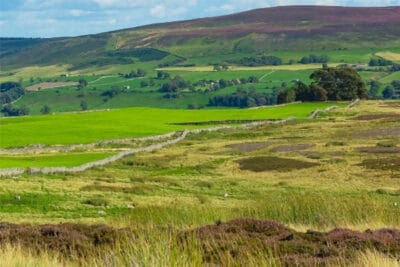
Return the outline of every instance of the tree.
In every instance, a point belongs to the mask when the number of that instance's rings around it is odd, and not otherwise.
[[[78,89],[81,89],[87,86],[88,83],[87,82],[85,79],[79,79],[78,84]]]
[[[272,95],[268,93],[257,93],[254,87],[247,90],[242,87],[238,87],[235,93],[225,95],[221,95],[215,96],[209,99],[208,106],[221,106],[238,107],[243,108],[248,107],[259,106],[269,104],[273,104],[275,101]]]
[[[136,73],[137,75],[137,77],[143,77],[147,75],[147,71],[143,69],[139,68],[138,68]]]
[[[186,82],[183,78],[179,76],[175,76],[173,79],[168,82],[163,84],[159,91],[161,92],[165,92],[169,93],[173,92],[177,92],[182,89],[190,87],[190,86],[189,82]]]
[[[221,63],[215,64],[213,68],[214,71],[225,71],[229,69],[229,67],[227,63],[223,62]]]
[[[277,65],[282,65],[282,59],[278,57],[274,56],[270,56],[262,55],[263,56],[249,57],[245,57],[238,60],[231,60],[230,62],[241,65],[246,66],[255,66],[272,65],[276,66]]]
[[[385,99],[389,99],[393,98],[394,94],[395,96],[395,91],[393,86],[392,85],[389,85],[383,90],[382,94]]]
[[[318,85],[314,83],[313,82],[310,86],[311,98],[312,101],[327,101],[328,99],[327,92],[325,89]]]
[[[119,86],[113,85],[110,89],[105,91],[101,93],[101,96],[106,96],[104,97],[112,98],[120,93],[121,93],[121,88]]]
[[[40,112],[43,114],[49,114],[51,112],[51,108],[47,105],[45,105],[41,108]]]
[[[280,104],[294,102],[296,99],[296,93],[294,89],[292,88],[287,88],[279,93],[277,99],[277,103]]]
[[[392,87],[393,86],[395,90],[400,91],[400,81],[398,80],[393,80],[391,83]]]
[[[161,71],[157,71],[157,79],[168,79],[170,78],[170,74],[167,72]]]
[[[368,96],[371,98],[378,98],[379,88],[380,88],[380,84],[379,82],[375,80],[371,80],[369,83],[370,87],[368,91]]]
[[[86,109],[87,111],[88,107],[87,101],[83,99],[84,100],[81,100],[80,104],[81,110],[85,111]]]
[[[294,86],[292,87],[294,90],[296,94],[295,99],[297,101],[311,101],[313,100],[313,96],[311,92],[310,87],[300,81],[296,81]]]
[[[340,67],[336,68],[319,69],[313,72],[310,77],[314,82],[316,84],[323,88],[327,93],[328,100],[351,100],[357,98],[364,98],[367,96],[367,92],[365,84],[359,74],[353,69],[349,67]]]
[[[372,58],[369,62],[369,66],[387,66],[393,64],[392,62],[383,58]]]
[[[20,83],[14,82],[5,82],[0,84],[0,105],[10,103],[14,101],[23,95],[24,95],[25,92]]]
[[[143,87],[146,87],[150,84],[146,81],[141,81],[140,85],[143,89]]]
[[[220,79],[219,82],[219,86],[220,88],[224,88],[228,86],[227,81],[223,79]]]
[[[16,108],[11,105],[13,104],[7,104],[3,106],[0,111],[5,115],[3,116],[19,116],[28,115],[29,113],[29,109],[25,106],[20,107],[22,108]]]
[[[247,80],[248,83],[256,83],[260,80],[255,76],[250,76]]]
[[[303,64],[318,63],[327,63],[329,59],[327,55],[321,55],[319,56],[311,54],[312,55],[302,57],[299,63]]]

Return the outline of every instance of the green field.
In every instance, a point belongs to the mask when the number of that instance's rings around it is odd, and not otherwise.
[[[192,110],[179,110],[148,108],[131,108],[114,110],[61,114],[41,116],[32,116],[13,118],[0,118],[1,128],[1,138],[0,147],[16,147],[34,144],[73,144],[93,142],[105,139],[154,135],[189,128],[196,128],[196,126],[180,125],[174,125],[174,123],[237,120],[280,119],[292,116],[299,118],[305,118],[315,109],[338,104],[326,102],[324,103],[306,103],[256,109],[224,109]]]
[[[66,154],[60,153],[62,154],[51,155],[53,154],[45,155],[47,154],[31,155],[26,155],[4,156],[0,156],[0,168],[28,167],[54,167],[63,166],[67,167],[76,166],[92,161],[99,160],[111,155],[110,153],[72,153]]]

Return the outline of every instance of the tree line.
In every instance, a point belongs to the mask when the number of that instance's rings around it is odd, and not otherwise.
[[[254,66],[259,66],[268,65],[275,66],[282,65],[284,64],[282,59],[276,56],[268,55],[261,55],[263,56],[248,57],[244,57],[240,59],[236,60],[230,60],[227,62],[240,65],[253,67]],[[303,56],[297,63],[305,64],[322,63],[326,63],[329,61],[329,57],[326,54],[320,55],[311,54],[307,56]],[[297,62],[293,59],[289,61],[289,64],[293,64]]]
[[[230,94],[211,97],[208,102],[208,106],[215,106],[234,107],[238,107],[243,108],[259,106],[267,105],[271,105],[275,103],[276,95],[269,93],[257,93],[253,86],[250,90],[246,90],[242,87],[238,87],[235,93]]]
[[[13,102],[14,101],[23,95],[24,95],[25,92],[20,83],[14,82],[5,82],[0,84],[0,105],[2,105]]]
[[[176,76],[170,80],[168,75],[168,81],[164,83],[159,90],[159,92],[165,93],[164,98],[176,98],[180,97],[181,93],[185,91],[189,91],[193,92],[197,90],[196,88],[201,87],[206,87],[206,89],[202,92],[206,93],[212,91],[214,91],[235,85],[252,83],[256,83],[260,80],[255,76],[250,76],[246,78],[242,78],[229,80],[225,79],[213,80],[201,80],[193,83],[189,81],[184,80],[181,76]],[[159,77],[164,77],[161,73]]]

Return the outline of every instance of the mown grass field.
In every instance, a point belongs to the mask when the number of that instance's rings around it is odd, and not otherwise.
[[[0,168],[28,167],[54,167],[63,166],[67,167],[76,166],[92,161],[99,160],[111,155],[111,153],[92,153],[71,153],[49,154],[30,155],[28,154],[22,155],[4,156],[0,155]]]
[[[398,102],[365,101],[351,109],[344,108],[324,114],[316,120],[298,120],[287,124],[262,126],[251,130],[227,130],[190,136],[177,144],[152,153],[141,153],[102,167],[75,174],[30,175],[0,179],[0,218],[11,222],[50,223],[66,222],[103,223],[117,228],[128,227],[133,239],[119,238],[116,246],[95,252],[84,258],[65,258],[61,252],[56,252],[57,257],[49,257],[54,251],[50,249],[41,251],[42,258],[17,249],[13,252],[21,257],[47,265],[64,263],[73,264],[78,261],[88,265],[101,265],[111,260],[118,265],[133,262],[143,265],[185,265],[189,263],[195,266],[217,263],[228,266],[231,262],[267,266],[273,263],[279,267],[279,256],[273,251],[265,252],[255,243],[232,243],[234,253],[221,249],[219,254],[210,257],[201,245],[205,240],[194,241],[188,246],[181,247],[178,236],[184,231],[208,224],[244,217],[276,220],[304,233],[307,229],[326,231],[336,227],[346,227],[357,230],[374,229],[385,227],[400,228],[399,188],[400,167],[398,154],[394,148],[399,147],[400,142]],[[356,249],[334,266],[348,266],[355,261],[355,266],[363,266],[367,263],[377,266],[395,266],[396,260],[381,252]],[[303,255],[305,247],[294,247],[288,253]],[[243,160],[247,160],[251,165],[242,165]],[[366,163],[372,160],[378,164],[372,165]],[[3,250],[11,253],[10,247]],[[22,120],[19,125],[25,127]]]
[[[1,124],[1,137],[0,147],[18,147],[33,144],[75,144],[92,142],[106,139],[154,135],[179,130],[196,128],[200,126],[186,125],[176,125],[176,123],[217,121],[234,120],[248,120],[279,119],[294,116],[300,118],[305,118],[315,109],[338,104],[326,102],[324,103],[305,103],[256,109],[218,109],[196,110],[182,110],[147,108],[133,108],[87,112],[69,113],[41,116],[33,116],[9,118],[0,118]]]

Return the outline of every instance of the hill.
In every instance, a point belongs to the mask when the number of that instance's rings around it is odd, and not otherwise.
[[[355,49],[391,48],[400,46],[400,7],[368,8],[362,7],[288,6],[284,7],[265,8],[253,10],[231,15],[152,25],[98,34],[67,38],[35,39],[13,38],[4,38],[0,39],[2,50],[0,54],[0,63],[3,69],[9,69],[34,65],[69,64],[77,68],[84,68],[95,65],[124,64],[132,63],[121,59],[125,57],[137,57],[143,54],[159,53],[158,49],[173,54],[178,57],[170,60],[169,64],[180,63],[194,57],[222,54],[229,55],[237,53],[258,53],[278,51],[311,51],[320,50],[331,51]],[[144,47],[151,47],[157,50],[136,50]]]

